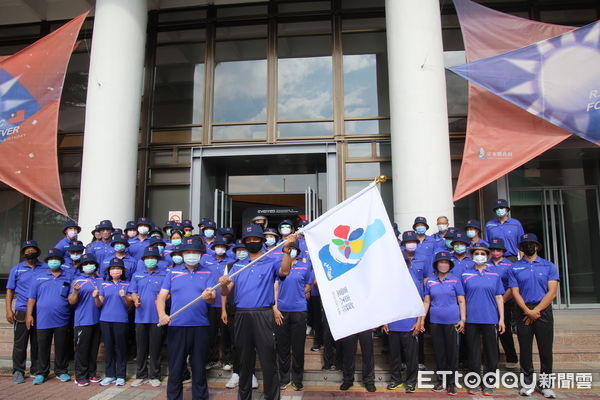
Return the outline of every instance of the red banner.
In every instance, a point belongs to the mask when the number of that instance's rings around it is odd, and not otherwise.
[[[0,180],[25,195],[62,214],[67,216],[60,185],[57,157],[57,129],[59,104],[68,63],[80,29],[88,13],[84,13],[38,41],[17,53],[0,60],[0,159]]]
[[[461,169],[453,199],[457,200],[475,191],[508,173],[569,137],[571,133],[533,115],[486,90],[469,83],[468,119],[465,145]],[[454,0],[464,40],[467,62],[470,62],[508,52],[551,37],[558,36],[575,28],[543,23],[506,14],[484,7],[470,0]]]

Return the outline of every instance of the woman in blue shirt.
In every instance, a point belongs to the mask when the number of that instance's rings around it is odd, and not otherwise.
[[[87,386],[92,382],[99,382],[97,375],[97,358],[101,335],[99,323],[100,313],[104,298],[101,289],[103,280],[97,275],[98,264],[93,254],[86,254],[81,257],[78,272],[74,278],[68,299],[69,303],[75,307],[74,319],[75,335],[75,366],[76,382],[79,387]]]
[[[112,258],[109,263],[108,270],[109,279],[102,283],[102,289],[104,293],[104,300],[100,318],[100,324],[105,351],[105,378],[99,383],[104,387],[114,382],[118,386],[123,386],[125,383],[126,369],[126,351],[127,337],[129,328],[128,324],[129,320],[128,311],[133,304],[131,298],[126,295],[129,284],[125,280],[125,274],[126,270],[123,261],[118,258]]]
[[[456,388],[454,374],[458,367],[459,338],[458,334],[464,332],[466,316],[466,308],[464,292],[460,278],[452,273],[453,266],[452,257],[448,251],[441,251],[435,255],[435,259],[433,263],[434,275],[426,279],[424,303],[425,313],[430,313],[430,327],[436,361],[437,371],[453,371],[447,378],[446,383],[438,374],[438,382],[433,391],[441,391],[446,387],[449,395],[456,395]]]
[[[305,261],[301,258],[301,251],[297,242],[290,246],[289,254],[292,261],[291,271],[285,279],[279,279],[275,281],[275,303],[273,307],[276,325],[275,330],[276,344],[279,366],[280,388],[285,389],[290,383],[295,391],[303,390],[304,349],[306,334],[307,308],[307,299],[310,295],[312,276],[312,266],[309,260]],[[291,351],[291,364],[290,361],[290,349]]]
[[[500,274],[492,270],[487,269],[487,263],[491,252],[487,247],[479,246],[473,246],[470,250],[474,266],[466,269],[462,274],[462,279],[466,300],[466,322],[465,333],[468,352],[469,370],[477,374],[481,373],[481,346],[483,341],[483,350],[485,354],[485,372],[495,371],[498,363],[498,341],[497,330],[501,334],[505,332],[504,317],[504,303],[503,299],[504,289]],[[482,382],[483,394],[489,396],[493,394],[492,386],[494,382]],[[471,387],[467,391],[471,394],[479,394],[479,388]]]

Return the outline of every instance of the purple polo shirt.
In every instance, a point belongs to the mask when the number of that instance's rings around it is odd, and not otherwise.
[[[47,264],[40,261],[36,261],[35,268],[31,268],[26,261],[22,261],[11,268],[7,282],[6,288],[15,291],[15,310],[26,311],[27,307],[28,298],[32,282],[35,276],[41,272],[43,273],[49,270]]]
[[[122,288],[127,294],[129,283],[125,281],[120,281],[115,284],[112,280],[102,282],[102,288],[104,295],[104,302],[101,310],[100,319],[101,322],[114,322],[125,323],[129,322],[128,313],[128,309],[124,301],[121,297],[119,293]]]
[[[151,272],[146,268],[145,270],[136,272],[132,277],[128,290],[128,294],[136,293],[140,299],[140,306],[135,309],[135,323],[158,323],[159,319],[155,302],[166,275],[166,271],[156,268]]]
[[[307,304],[305,292],[305,285],[309,285],[312,283],[313,275],[312,266],[310,262],[304,262],[300,258],[292,267],[290,273],[285,279],[281,280],[278,277],[279,283],[278,310],[285,312],[298,312],[307,311]]]
[[[66,274],[63,270],[58,276],[54,276],[48,269],[35,275],[32,281],[28,298],[36,300],[36,317],[35,325],[36,329],[47,329],[65,326],[69,323],[71,315],[71,309],[68,302],[68,298],[71,282],[71,274]]]
[[[418,318],[412,317],[392,322],[388,324],[388,330],[396,332],[409,332],[416,322]],[[418,291],[422,299],[423,297],[423,271],[419,269],[416,269],[411,266],[409,269],[409,272],[414,283]]]
[[[499,320],[499,315],[495,296],[504,294],[504,289],[501,278],[499,273],[485,269],[480,272],[474,267],[470,267],[464,271],[461,278],[466,298],[466,322],[480,324],[497,324]]]
[[[475,264],[474,263],[468,256],[466,256],[461,260],[459,260],[452,252],[452,261],[454,265],[450,272],[454,274],[455,276],[460,277],[461,277],[463,272],[469,268],[473,268]]]
[[[233,278],[233,282],[235,286],[234,299],[235,308],[257,308],[270,307],[274,305],[274,283],[279,274],[280,262],[276,259],[269,257],[265,257]],[[231,267],[231,275],[252,261],[248,258],[237,262]]]
[[[509,281],[509,272],[512,268],[513,263],[508,260],[507,258],[503,258],[499,263],[495,265],[493,261],[488,262],[488,267],[491,271],[495,271],[500,274],[503,285],[505,291],[510,288]],[[514,299],[510,299],[505,303],[510,303],[514,302]]]
[[[510,217],[503,223],[500,222],[499,218],[492,219],[486,223],[485,230],[485,236],[487,240],[491,240],[494,238],[503,238],[506,249],[505,256],[515,256],[519,254],[518,249],[519,237],[524,234],[524,231],[521,223],[516,219]]]
[[[214,282],[211,283],[211,287],[212,286],[217,283],[219,277],[221,277],[224,273],[225,268],[228,263],[235,261],[235,258],[229,258],[226,253],[221,261],[218,260],[216,254],[211,255],[207,254],[202,257],[200,262],[202,265],[213,273]],[[208,306],[211,307],[219,308],[222,306],[221,301],[221,297],[222,296],[218,295],[214,303]]]
[[[78,301],[75,306],[74,321],[74,326],[87,326],[99,324],[100,314],[100,308],[96,305],[95,300],[92,295],[94,290],[98,289],[99,293],[99,296],[104,296],[102,286],[103,280],[95,275],[78,274],[74,278],[70,290],[70,295],[73,291],[73,285],[77,282],[80,286],[78,293]]]
[[[460,319],[460,310],[456,296],[464,296],[464,292],[462,284],[459,277],[451,273],[448,274],[445,279],[441,280],[436,272],[435,274],[428,278],[425,284],[425,296],[430,295],[430,322],[438,324],[456,324]]]
[[[509,284],[510,288],[519,287],[519,292],[525,303],[539,303],[548,291],[548,281],[559,281],[559,274],[557,268],[553,263],[538,256],[533,262],[529,262],[524,258],[515,262],[509,272]]]

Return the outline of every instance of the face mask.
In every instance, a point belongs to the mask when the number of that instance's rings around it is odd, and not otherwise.
[[[172,256],[172,259],[173,263],[177,265],[182,263],[183,261],[183,257],[178,255],[174,255],[176,256]]]
[[[530,257],[534,255],[536,251],[536,244],[534,243],[526,243],[521,246],[522,250],[525,255]]]
[[[445,242],[446,247],[450,249],[452,249],[452,239],[446,239]]]
[[[126,247],[125,244],[120,243],[116,243],[114,246],[115,251],[120,252],[121,252],[125,251]]]
[[[476,235],[476,230],[467,230],[466,234],[468,238],[472,238],[471,239],[475,237]]]
[[[183,257],[185,264],[190,265],[197,265],[200,260],[201,256],[200,254],[192,253],[190,254],[185,254]]]
[[[474,256],[473,257],[473,261],[478,265],[482,265],[486,263],[487,261],[487,256],[485,255],[476,255]]]
[[[298,253],[299,252],[295,249],[291,249],[289,252],[289,256],[293,259],[295,259],[297,257]]]
[[[211,229],[206,229],[204,232],[204,234],[206,238],[210,238],[214,237],[214,235],[215,231]]]
[[[70,239],[75,239],[77,236],[77,231],[71,230],[67,232],[67,237]]]
[[[153,258],[149,258],[144,260],[144,263],[147,268],[152,269],[156,267],[158,262],[159,261]]]
[[[500,217],[504,217],[507,213],[507,209],[505,208],[499,208],[495,210],[497,216]]]
[[[147,235],[149,231],[149,227],[145,226],[139,226],[137,229],[138,233],[141,235]]]
[[[179,246],[181,243],[182,242],[181,239],[173,239],[171,242],[172,245],[175,246]]]
[[[417,248],[417,243],[414,242],[410,242],[405,244],[405,249],[410,252],[414,252]]]
[[[255,254],[262,250],[262,243],[260,242],[249,242],[251,243],[246,243],[245,245],[249,253]]]
[[[417,234],[422,235],[426,233],[427,229],[425,226],[417,226],[415,230]]]
[[[215,250],[215,254],[221,256],[225,254],[226,253],[226,249],[221,247],[218,247],[213,250]]]
[[[97,267],[93,264],[87,264],[83,266],[82,269],[85,274],[91,274],[95,272],[96,268]]]
[[[288,235],[290,234],[292,230],[291,227],[285,225],[280,228],[281,235]]]
[[[247,258],[248,256],[248,251],[244,250],[240,250],[236,252],[236,255],[239,260],[243,260]]]
[[[273,237],[268,237],[266,240],[265,244],[270,247],[271,245],[272,247],[275,243],[275,238]]]
[[[447,231],[448,227],[448,225],[446,224],[439,224],[437,225],[438,231],[443,232]]]
[[[448,264],[440,264],[438,261],[437,268],[437,269],[439,273],[446,273],[449,271],[450,267]]]
[[[55,270],[61,267],[61,261],[59,260],[49,260],[47,263],[50,269]]]
[[[192,236],[192,232],[188,231],[184,233],[185,238],[186,237],[190,237]]]
[[[39,256],[39,252],[33,252],[35,253],[31,253],[25,254],[25,259],[30,260],[36,260]]]
[[[114,279],[120,279],[122,275],[122,273],[121,269],[118,269],[114,268],[110,270],[109,275]]]
[[[161,254],[162,255],[164,250],[164,246],[157,246],[157,248],[159,252],[159,254]]]
[[[165,232],[167,236],[170,236],[172,232],[172,231],[171,229],[167,229]]]
[[[454,251],[458,254],[464,254],[466,251],[466,245],[462,244],[455,244],[457,245],[453,245]]]
[[[69,253],[71,258],[73,261],[77,261],[81,259],[82,254],[75,254]]]

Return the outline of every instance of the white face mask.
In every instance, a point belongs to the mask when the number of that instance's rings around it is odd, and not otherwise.
[[[446,224],[439,224],[437,225],[438,231],[443,232],[447,231],[448,227],[448,225]]]
[[[226,249],[221,247],[216,247],[214,250],[216,255],[218,255],[220,256],[225,254],[226,253]]]
[[[280,233],[283,235],[288,235],[290,234],[292,230],[291,227],[286,226],[282,226],[280,230]]]
[[[76,230],[68,230],[67,233],[67,237],[70,239],[74,239],[76,238],[78,234]]]
[[[473,258],[474,263],[478,265],[482,265],[486,263],[487,261],[487,256],[485,255],[474,255]]]
[[[405,244],[405,249],[410,252],[414,252],[415,251],[417,247],[417,243],[413,242],[410,242]]]
[[[147,235],[149,231],[149,227],[145,226],[139,226],[137,229],[138,233],[141,235]]]
[[[200,261],[201,255],[202,254],[193,253],[183,254],[183,259],[186,265],[196,265]]]
[[[289,256],[293,259],[295,259],[296,258],[298,254],[298,250],[296,249],[291,249],[289,252]]]

